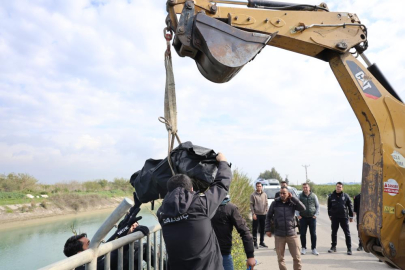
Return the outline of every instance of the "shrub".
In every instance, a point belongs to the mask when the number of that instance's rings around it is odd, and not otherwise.
[[[232,236],[232,249],[231,254],[233,259],[234,269],[246,269],[246,255],[244,249],[243,242],[240,236],[236,230],[237,229],[233,229]]]
[[[42,208],[47,209],[48,205],[46,201],[45,200],[41,202],[40,205]]]
[[[231,184],[229,193],[231,198],[231,202],[238,206],[238,208],[242,216],[246,219],[249,217],[250,211],[250,195],[254,192],[254,188],[251,184],[251,180],[247,176],[247,175],[241,172],[236,168],[233,172],[233,178]]]
[[[119,190],[121,190],[125,192],[129,192],[134,190],[134,189],[131,184],[130,185],[129,179],[121,178],[114,178],[114,179],[111,185],[112,189]]]
[[[231,202],[238,206],[239,211],[244,219],[248,219],[250,212],[250,195],[254,192],[254,188],[251,184],[251,180],[245,174],[241,172],[236,168],[233,172],[233,178],[231,184],[229,193],[231,198]],[[246,256],[244,250],[243,243],[235,228],[232,233],[232,254],[234,266],[235,269],[245,269],[246,265]]]
[[[36,183],[37,185],[38,180],[31,176],[30,175],[21,173],[17,174],[13,173],[11,173],[7,175],[3,174],[0,174],[0,191],[12,192],[13,191],[27,191],[31,192],[37,189]]]

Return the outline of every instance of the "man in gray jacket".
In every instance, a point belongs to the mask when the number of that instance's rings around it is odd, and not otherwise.
[[[293,270],[302,270],[300,251],[300,244],[294,228],[294,223],[295,211],[302,211],[306,209],[304,205],[295,196],[294,198],[285,186],[280,189],[280,197],[274,200],[271,205],[266,217],[266,224],[265,229],[267,236],[271,237],[271,224],[274,223],[275,245],[278,258],[279,270],[287,270],[284,257],[286,243],[293,258]]]
[[[255,248],[258,249],[257,240],[257,231],[259,228],[260,238],[260,246],[266,248],[268,247],[264,242],[264,236],[265,220],[268,209],[268,198],[266,193],[262,189],[262,185],[259,181],[256,184],[256,191],[251,194],[250,199],[250,208],[252,212],[253,222],[252,230],[254,245]]]

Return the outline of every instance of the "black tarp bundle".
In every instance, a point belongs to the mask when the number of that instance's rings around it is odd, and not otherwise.
[[[190,142],[182,143],[170,153],[173,169],[176,174],[186,174],[192,179],[194,191],[204,191],[214,181],[217,171],[218,162],[216,160],[216,153],[211,149],[209,149],[195,145]],[[150,159],[146,160],[144,167],[132,175],[130,181],[136,192],[138,199],[143,203],[149,202],[160,198],[164,198],[167,192],[167,181],[171,178],[172,174],[167,158],[158,160]]]

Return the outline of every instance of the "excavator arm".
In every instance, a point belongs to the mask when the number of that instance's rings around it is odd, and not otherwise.
[[[344,12],[330,12],[326,4],[322,3],[318,6],[259,0],[251,0],[247,2],[218,0],[211,1],[203,0],[167,0],[168,16],[166,20],[168,30],[176,33],[172,44],[180,56],[193,58],[203,76],[216,83],[223,83],[230,80],[267,45],[272,46],[317,58],[328,62],[348,100],[362,128],[364,141],[360,220],[360,234],[366,250],[390,265],[405,269],[405,105],[384,77],[375,64],[370,63],[364,53],[368,46],[366,26],[362,24],[356,14]],[[360,55],[369,67],[363,66],[357,58]]]

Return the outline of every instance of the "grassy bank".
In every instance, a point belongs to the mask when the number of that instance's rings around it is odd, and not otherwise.
[[[247,221],[249,217],[250,209],[250,196],[254,190],[253,186],[250,184],[251,180],[245,174],[237,169],[233,171],[233,179],[230,188],[230,192],[231,202],[238,206],[238,208],[242,216]],[[242,240],[236,230],[235,228],[233,231],[233,238],[232,253],[234,268],[239,270],[246,269],[246,255],[244,249]],[[251,224],[248,220],[247,224],[251,228]]]
[[[90,198],[96,196],[99,198],[106,198],[127,197],[132,198],[132,192],[125,192],[121,190],[109,190],[111,191],[87,192],[64,192],[53,194],[47,195],[48,197],[47,199],[40,196],[44,194],[34,195],[33,193],[34,198],[28,198],[27,195],[29,193],[21,192],[0,192],[0,206],[8,205],[25,204],[37,204],[45,202],[51,202],[58,201],[61,196],[68,198],[86,198],[86,197]]]
[[[130,184],[128,179],[120,178],[116,178],[111,182],[104,179],[82,182],[73,181],[66,183],[57,183],[52,185],[42,184],[32,176],[25,174],[18,174],[13,173],[6,175],[0,173],[0,206],[9,205],[25,205],[29,204],[34,206],[39,204],[45,208],[48,203],[52,203],[61,207],[76,208],[80,208],[74,203],[76,200],[78,205],[85,205],[98,199],[104,199],[120,197],[132,197],[133,188]]]

